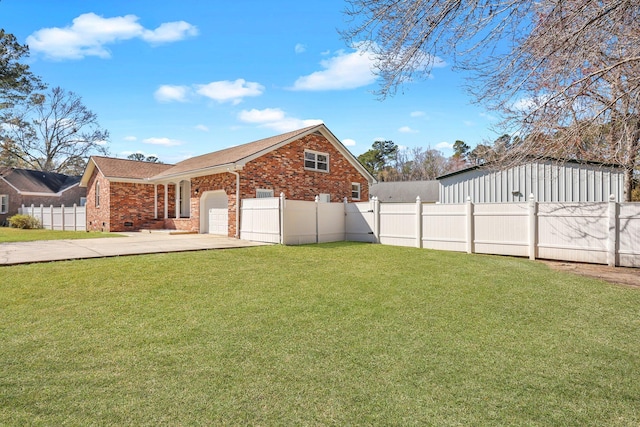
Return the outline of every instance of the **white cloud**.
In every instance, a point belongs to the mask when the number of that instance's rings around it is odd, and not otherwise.
[[[209,83],[205,85],[196,85],[196,92],[201,95],[205,96],[220,103],[231,102],[235,105],[241,102],[243,97],[258,96],[263,94],[265,87],[255,82],[248,82],[243,79],[238,79],[234,81],[218,81]]]
[[[356,141],[352,139],[347,139],[349,138],[342,140],[343,145],[348,146],[354,146],[356,145]]]
[[[410,117],[423,117],[427,114],[425,112],[421,111],[414,111],[410,113]]]
[[[195,126],[195,129],[198,130],[205,132],[209,132],[209,128],[206,126],[202,124],[199,124]]]
[[[61,28],[57,27],[40,29],[27,37],[26,41],[32,52],[40,52],[51,59],[80,59],[86,56],[97,56],[101,58],[108,58],[112,56],[106,46],[122,41],[139,38],[155,44],[176,41],[197,34],[197,28],[183,21],[164,23],[154,30],[148,30],[138,23],[139,18],[134,15],[128,15],[110,18],[105,18],[92,13],[85,13],[73,19],[71,26]]]
[[[356,49],[356,51],[351,53],[347,53],[340,51],[334,56],[320,62],[323,70],[315,72],[309,75],[300,77],[294,83],[292,90],[303,91],[343,90],[356,88],[368,85],[374,82],[377,79],[372,70],[374,62],[372,54],[364,50]]]
[[[286,132],[322,123],[322,120],[314,119],[301,119],[290,117],[288,117],[284,111],[278,108],[265,108],[267,109],[260,110],[254,109],[241,111],[238,115],[238,119],[243,122],[248,123],[257,124],[261,127],[272,129],[282,132]]]
[[[131,141],[129,142],[137,141],[137,137],[133,136],[125,136],[123,139],[126,141]]]
[[[198,28],[184,21],[172,22],[164,23],[154,30],[145,30],[142,35],[142,39],[153,44],[158,44],[178,41],[190,36],[196,36],[198,33]]]
[[[181,145],[184,143],[181,141],[168,138],[163,138],[151,137],[153,138],[148,138],[143,140],[144,143],[153,145],[170,146],[176,146]]]
[[[167,85],[163,85],[158,88],[154,94],[154,97],[160,102],[169,102],[173,101],[182,102],[186,102],[187,100],[190,89],[186,86]]]
[[[449,149],[449,150],[453,149],[453,144],[451,143],[445,142],[441,142],[436,145],[437,150],[438,149]]]
[[[239,113],[238,118],[242,121],[248,123],[263,123],[274,122],[282,120],[285,118],[285,112],[278,108],[267,108],[262,110],[254,109],[248,110],[244,110]]]
[[[476,125],[475,122],[467,120],[463,121],[463,124],[468,127],[472,127]]]
[[[296,54],[304,53],[306,50],[306,46],[300,43],[296,44],[294,49]]]
[[[408,126],[403,126],[399,128],[398,131],[402,133],[418,133],[418,131],[413,129]]]

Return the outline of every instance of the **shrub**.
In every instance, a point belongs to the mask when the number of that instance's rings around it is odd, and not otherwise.
[[[22,214],[17,214],[9,218],[9,223],[12,228],[29,229],[37,229],[41,228],[40,221],[36,218],[28,215]]]

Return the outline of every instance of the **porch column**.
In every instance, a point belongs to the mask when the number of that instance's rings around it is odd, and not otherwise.
[[[164,219],[167,219],[168,217],[168,185],[166,182],[164,185]]]
[[[154,219],[158,219],[158,197],[157,184],[154,184]]]
[[[178,219],[180,218],[180,188],[179,181],[175,186],[175,218]]]

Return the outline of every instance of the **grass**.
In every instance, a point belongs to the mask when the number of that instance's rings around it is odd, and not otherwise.
[[[640,424],[640,291],[550,270],[546,266],[526,260],[351,243],[288,247],[281,246],[102,259],[3,267],[0,271],[0,425],[203,425],[528,425],[624,426]]]
[[[45,229],[19,229],[7,227],[0,227],[0,243],[11,242],[22,242],[48,240],[77,239],[99,238],[106,237],[120,237],[120,235],[112,233],[76,231],[49,230]]]

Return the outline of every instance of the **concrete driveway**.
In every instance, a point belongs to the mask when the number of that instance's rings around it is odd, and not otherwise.
[[[141,232],[137,233],[119,233],[125,237],[66,240],[0,243],[0,265],[10,265],[53,261],[146,254],[236,248],[266,245],[266,243],[252,242],[221,236],[205,234],[172,234],[159,232],[149,233]]]

